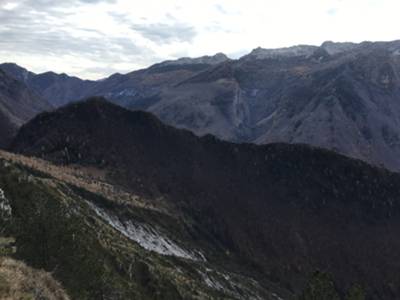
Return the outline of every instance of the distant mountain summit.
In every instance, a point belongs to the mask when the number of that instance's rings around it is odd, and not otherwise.
[[[386,42],[364,42],[359,44],[348,42],[340,42],[326,41],[320,46],[303,45],[291,46],[293,47],[277,48],[267,49],[259,47],[253,50],[247,55],[246,55],[241,58],[248,58],[265,59],[299,57],[311,57],[319,52],[324,51],[329,55],[335,55],[342,54],[364,49],[364,50],[373,48],[378,49],[385,49],[397,56],[400,45],[400,41]]]
[[[225,54],[221,53],[218,53],[213,56],[204,56],[196,58],[185,57],[174,60],[165,61],[155,65],[154,66],[160,67],[164,66],[185,65],[194,65],[198,64],[209,65],[216,65],[223,62],[228,61],[229,59]]]
[[[373,43],[367,42],[359,44],[326,42],[321,47],[303,46],[270,50],[260,48],[238,60],[225,62],[202,71],[177,85],[163,88],[159,94],[151,97],[152,101],[140,100],[140,103],[152,103],[144,108],[154,113],[166,123],[191,130],[199,135],[211,133],[223,139],[238,142],[268,143],[274,142],[304,143],[331,149],[394,170],[400,170],[400,124],[397,117],[400,113],[399,99],[400,95],[400,43],[397,41],[385,43]],[[138,108],[136,100],[132,99],[126,107]]]
[[[81,99],[85,91],[95,83],[93,81],[83,80],[76,77],[70,76],[66,74],[59,74],[52,72],[48,72],[37,74],[29,71],[13,63],[5,63],[0,65],[0,69],[15,79],[24,83],[31,90],[38,94],[53,106],[58,107],[77,100]]]
[[[318,47],[316,46],[300,45],[286,48],[270,49],[265,49],[260,47],[253,50],[251,53],[243,57],[246,58],[265,59],[269,59],[283,57],[291,57],[302,56],[307,57],[312,55]]]
[[[2,63],[4,64],[0,64],[0,68],[10,76],[17,80],[18,80],[26,84],[27,83],[36,75],[35,73],[31,72],[24,68],[14,63]]]
[[[250,58],[262,60],[263,59],[275,59],[280,58],[301,57],[305,57],[309,58],[321,51],[325,51],[329,55],[334,55],[352,51],[361,46],[361,44],[349,43],[337,43],[330,41],[326,41],[320,46],[300,45],[289,47],[283,48],[267,49],[259,47],[253,50],[248,54],[241,58],[246,59],[250,59]]]
[[[361,45],[359,44],[348,42],[337,43],[330,41],[325,41],[321,46],[327,53],[331,55],[338,54],[345,52],[354,50],[355,49]]]
[[[55,106],[58,106],[90,96],[104,96],[112,102],[132,110],[146,110],[156,115],[164,122],[173,126],[190,130],[198,135],[213,134],[224,140],[262,144],[274,142],[303,143],[326,148],[394,170],[400,170],[400,103],[400,41],[387,42],[337,43],[328,41],[319,46],[302,45],[278,49],[255,49],[249,54],[237,60],[228,59],[223,53],[199,58],[184,58],[154,65],[149,68],[125,74],[115,74],[101,81],[85,81],[64,75],[50,74],[39,74],[28,80],[28,85]],[[22,69],[18,78],[31,78],[31,74]]]
[[[19,127],[39,113],[51,109],[51,106],[42,98],[36,93],[28,89],[28,88],[24,83],[9,76],[3,71],[0,68],[0,147],[4,147],[7,146]]]

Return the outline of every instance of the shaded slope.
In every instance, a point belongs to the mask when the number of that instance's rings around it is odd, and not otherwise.
[[[160,94],[160,101],[147,109],[169,124],[191,130],[199,135],[210,133],[226,140],[244,142],[253,142],[261,144],[274,142],[303,143],[335,150],[350,156],[395,170],[400,170],[400,137],[399,127],[400,67],[400,41],[386,43],[364,43],[355,45],[325,43],[320,47],[301,46],[282,49],[256,49],[251,53],[236,61],[224,63],[200,73],[176,86],[163,90]]]
[[[182,213],[189,216],[232,254],[241,258],[243,266],[297,293],[301,292],[309,275],[318,269],[332,273],[338,288],[343,292],[356,283],[363,285],[371,299],[397,299],[400,293],[398,254],[400,250],[396,237],[400,230],[400,179],[398,175],[328,151],[300,145],[275,144],[263,146],[222,142],[210,136],[199,138],[188,132],[163,125],[155,117],[143,112],[131,112],[98,99],[93,99],[86,102],[70,105],[52,113],[42,114],[21,129],[12,146],[13,151],[36,156],[61,164],[76,164],[84,166],[94,166],[106,172],[108,181],[140,194],[154,198],[162,197],[178,206]]]
[[[127,74],[115,74],[101,81],[99,81],[84,94],[87,96],[104,96],[108,99],[113,102],[131,109],[138,109],[147,110],[161,100],[159,93],[166,88],[172,87],[204,70],[229,60],[224,54],[219,53],[213,56],[208,56],[196,58],[183,58],[176,60],[162,62],[149,67],[149,68],[131,72]]]
[[[0,111],[0,148],[3,148],[8,146],[17,132],[18,128],[18,126],[9,119],[9,115],[5,113]]]
[[[162,300],[197,299],[256,299],[277,300],[272,291],[281,295],[291,295],[271,284],[263,286],[244,268],[239,267],[209,240],[204,238],[204,231],[194,225],[189,216],[181,216],[171,203],[166,203],[156,198],[145,198],[132,193],[123,192],[119,187],[111,185],[103,180],[100,172],[93,173],[94,169],[59,167],[44,161],[0,151],[0,213],[1,235],[14,237],[15,256],[32,266],[48,271],[63,285],[72,299],[134,299],[143,300],[158,299]],[[0,246],[3,240],[0,235]]]
[[[229,59],[223,53],[219,53],[213,56],[207,56],[196,58],[183,58],[176,60],[162,62],[145,69],[131,72],[127,74],[122,74],[116,73],[105,79],[96,81],[86,80],[64,74],[58,74],[50,71],[45,73],[37,74],[29,71],[24,68],[13,63],[6,63],[0,64],[0,68],[10,76],[25,83],[28,87],[35,91],[55,107],[59,107],[86,97],[100,95],[106,96],[115,103],[133,108],[147,108],[156,102],[159,97],[155,97],[161,89],[178,83],[183,80],[189,78],[193,75],[212,66]],[[147,98],[153,99],[148,103]]]
[[[83,80],[79,78],[65,74],[59,74],[52,72],[45,72],[47,73],[38,74],[31,78],[28,84],[34,90],[38,91],[42,97],[48,101],[55,107],[59,107],[82,98],[86,95],[85,91],[96,83],[93,81],[87,80]]]
[[[25,84],[9,76],[4,72],[0,70],[0,147],[3,147],[7,145],[16,132],[17,128],[30,119],[39,113],[51,108],[51,106],[37,94],[29,89]]]
[[[59,74],[52,72],[48,72],[37,74],[29,71],[24,68],[13,63],[4,63],[0,65],[0,69],[13,78],[24,83],[32,90],[39,94],[44,99],[53,106],[58,107],[77,100],[83,98],[85,94],[85,91],[95,84],[95,81],[85,80],[65,74]]]
[[[0,65],[0,69],[1,69],[10,76],[17,80],[22,82],[26,84],[36,75],[35,73],[31,72],[24,68],[14,63],[3,63],[1,64]]]

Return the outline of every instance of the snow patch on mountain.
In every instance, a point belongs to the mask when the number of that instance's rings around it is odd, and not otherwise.
[[[153,228],[146,224],[141,224],[131,221],[121,221],[118,217],[113,215],[98,207],[91,202],[87,202],[88,204],[99,217],[105,221],[111,226],[118,231],[131,240],[138,243],[142,247],[147,250],[152,251],[165,256],[174,256],[197,261],[205,259],[203,255],[190,253],[191,252],[185,250],[169,239],[158,232]]]
[[[132,88],[128,88],[119,91],[107,93],[105,96],[108,97],[115,97],[132,96],[132,97],[137,95],[138,93],[139,92]]]
[[[211,277],[207,274],[203,272],[200,272],[201,275],[206,285],[211,288],[220,291],[225,291],[225,289],[221,283],[220,283],[216,280]]]
[[[256,292],[258,284],[255,280],[251,280],[251,284],[254,287],[249,289],[246,285],[243,285],[242,279],[234,275],[229,275],[216,270],[214,269],[206,268],[203,270],[198,270],[198,273],[201,277],[204,283],[211,289],[232,295],[236,299],[256,300],[260,300],[265,299]],[[276,294],[271,292],[271,299],[284,300]]]

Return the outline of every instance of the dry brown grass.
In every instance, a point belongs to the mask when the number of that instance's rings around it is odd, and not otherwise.
[[[55,165],[47,161],[37,158],[20,155],[0,150],[0,158],[7,160],[5,161],[13,162],[49,175],[55,179],[79,187],[96,194],[99,194],[118,203],[123,203],[160,212],[171,215],[175,215],[175,212],[171,212],[169,207],[165,205],[165,201],[162,199],[153,199],[151,200],[143,198],[128,192],[111,184],[106,181],[106,175],[104,171],[92,167],[70,166],[63,166]]]
[[[0,299],[5,300],[69,300],[69,298],[59,283],[53,279],[51,275],[43,271],[37,271],[25,265],[24,263],[16,261],[10,258],[0,257]]]

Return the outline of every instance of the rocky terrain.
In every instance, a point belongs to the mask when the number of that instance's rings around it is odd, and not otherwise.
[[[86,224],[102,224],[98,235],[90,232],[91,241],[97,245],[94,256],[115,254],[96,267],[109,269],[111,278],[107,293],[115,293],[116,286],[122,285],[121,292],[133,293],[124,281],[130,273],[126,260],[133,246],[143,255],[154,253],[164,261],[144,260],[160,289],[165,288],[164,279],[173,284],[174,296],[188,299],[196,289],[210,295],[241,299],[294,299],[302,294],[305,299],[315,292],[315,284],[326,293],[336,293],[337,297],[328,299],[343,299],[348,292],[361,290],[367,294],[367,299],[396,299],[400,296],[397,257],[400,247],[396,237],[399,231],[400,200],[399,196],[400,180],[399,175],[329,151],[304,145],[276,144],[262,146],[223,142],[212,136],[198,137],[187,131],[166,126],[151,114],[126,110],[96,98],[62,108],[52,113],[44,113],[22,127],[10,150],[24,155],[38,157],[57,165],[48,168],[71,168],[75,173],[59,171],[75,178],[85,176],[101,182],[98,189],[57,177],[45,185],[55,193],[63,195],[62,205],[73,205],[67,209],[78,213],[77,224],[82,224],[82,215]],[[75,266],[64,260],[65,269],[60,271],[58,278],[67,289],[75,284],[67,275]],[[60,258],[50,256],[48,261],[35,261],[26,250],[25,255],[33,262],[46,269],[57,264]],[[21,209],[19,197],[10,195],[13,212]],[[13,195],[12,181],[7,181],[5,193]],[[116,241],[110,249],[102,239],[106,237]],[[17,248],[32,247],[29,239],[24,240],[25,246],[19,245],[17,235]],[[227,283],[241,284],[240,292]],[[48,177],[37,171],[41,183]],[[184,281],[177,281],[176,265],[180,265],[178,275]],[[129,242],[130,247],[118,241],[122,238]],[[89,214],[96,222],[86,219]],[[80,293],[88,287],[80,286]],[[125,254],[115,258],[120,251]],[[193,277],[192,271],[201,275]],[[166,276],[161,279],[159,271]],[[158,268],[166,266],[163,272]]]
[[[51,73],[36,75],[14,65],[1,65],[0,67],[27,84],[55,106],[94,95],[103,96],[115,103],[133,110],[139,109],[151,112],[170,125],[191,130],[198,135],[212,134],[224,140],[239,142],[251,142],[261,144],[274,142],[303,143],[326,148],[394,170],[400,170],[400,134],[399,129],[400,99],[400,41],[371,43],[365,42],[360,44],[327,42],[318,47],[303,45],[280,49],[266,49],[258,48],[238,60],[230,60],[222,54],[194,59],[186,58],[157,64],[147,69],[132,72],[128,74],[115,74],[108,78],[94,82]]]
[[[226,62],[203,72],[171,88],[165,89],[160,93],[159,101],[147,109],[169,124],[191,130],[200,135],[211,133],[223,139],[239,142],[254,142],[260,144],[275,142],[304,143],[338,151],[344,154],[395,170],[399,170],[400,134],[399,130],[400,66],[400,42],[391,43],[366,43],[355,45],[326,43],[319,47],[300,46],[291,48],[274,50],[258,49],[238,60]]]

